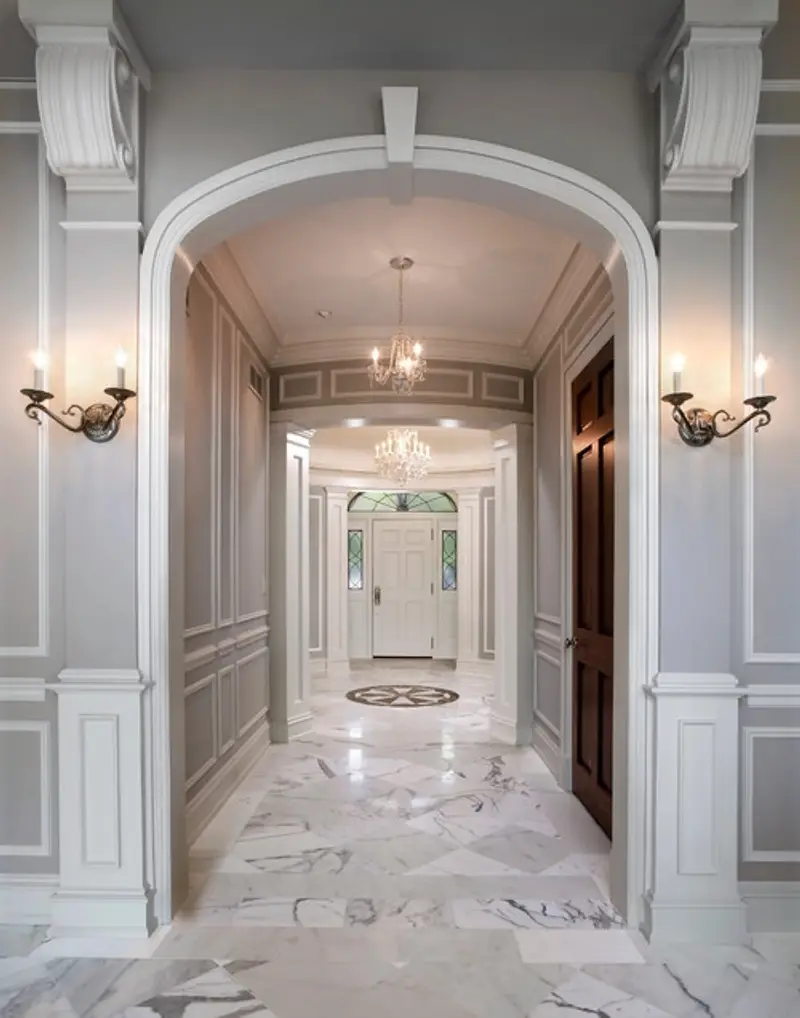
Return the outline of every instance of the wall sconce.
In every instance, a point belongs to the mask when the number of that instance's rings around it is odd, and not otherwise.
[[[90,441],[102,443],[110,441],[118,432],[121,420],[125,412],[125,402],[137,394],[125,386],[125,371],[127,356],[123,350],[119,349],[116,356],[117,374],[117,384],[103,391],[115,401],[113,405],[106,403],[95,403],[84,409],[75,403],[61,411],[61,418],[50,411],[44,402],[53,398],[53,394],[43,389],[44,373],[47,363],[47,355],[40,349],[33,352],[34,376],[33,388],[25,388],[20,391],[29,401],[25,408],[25,415],[42,425],[42,412],[65,429],[74,433],[83,433]],[[73,421],[64,421],[62,417],[70,417]]]
[[[756,432],[771,422],[771,413],[765,408],[777,398],[772,395],[764,395],[763,390],[767,361],[761,354],[757,357],[754,366],[756,382],[756,395],[744,400],[745,406],[752,408],[751,412],[732,428],[722,432],[718,426],[718,420],[725,422],[734,421],[734,417],[723,409],[713,413],[697,407],[684,411],[682,406],[693,397],[693,393],[681,391],[683,370],[685,366],[685,357],[679,353],[672,356],[671,364],[673,380],[673,391],[663,396],[661,400],[673,406],[672,418],[676,422],[681,439],[687,444],[694,447],[705,447],[715,438],[727,438],[752,420],[758,421],[755,427]]]

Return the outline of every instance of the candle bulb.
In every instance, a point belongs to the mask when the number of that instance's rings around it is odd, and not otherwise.
[[[125,369],[127,362],[127,354],[122,348],[118,348],[116,356],[117,376],[117,388],[124,389],[125,387]]]
[[[376,346],[372,351],[372,359],[375,364],[377,364],[379,360],[379,351]]]
[[[760,353],[754,362],[754,371],[756,382],[756,396],[764,396],[764,377],[767,367],[767,359]]]
[[[673,378],[672,391],[677,392],[682,391],[682,372],[685,366],[686,360],[685,356],[680,353],[675,353],[671,359],[671,366]]]
[[[44,372],[47,365],[47,355],[43,349],[36,349],[31,356],[34,367],[34,375],[33,388],[37,390],[44,390]]]

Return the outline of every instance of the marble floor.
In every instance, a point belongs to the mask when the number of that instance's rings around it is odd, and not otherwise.
[[[575,800],[560,790],[535,752],[492,744],[489,731],[490,690],[484,680],[458,676],[443,668],[391,663],[353,672],[346,681],[316,680],[313,733],[287,746],[270,747],[190,850],[191,895],[175,923],[145,943],[48,940],[44,930],[0,928],[0,1014],[5,1018],[223,1018],[228,1015],[279,1018],[536,1018],[586,1015],[613,1018],[800,1018],[800,955],[793,941],[765,940],[746,948],[652,948],[626,927],[607,897],[608,841]],[[348,689],[373,683],[428,683],[458,691],[456,703],[407,709],[359,705],[344,698]]]

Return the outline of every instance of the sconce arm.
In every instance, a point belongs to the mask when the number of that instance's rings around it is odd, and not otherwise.
[[[777,397],[769,396],[761,396],[744,400],[745,404],[754,408],[751,412],[732,428],[726,431],[719,430],[716,419],[720,416],[723,421],[731,421],[736,419],[723,410],[716,412],[713,418],[713,427],[715,436],[721,438],[729,437],[752,420],[758,421],[755,427],[756,432],[771,422],[771,413],[765,408]]]
[[[82,433],[93,442],[107,442],[118,433],[120,421],[125,412],[125,401],[136,394],[132,390],[112,387],[103,391],[114,399],[114,406],[103,403],[93,404],[85,409],[74,403],[61,412],[61,416],[54,414],[45,404],[45,400],[52,399],[52,394],[39,389],[24,389],[20,391],[31,401],[24,407],[26,415],[41,425],[42,421],[40,414],[44,413],[63,428],[73,433]],[[72,423],[62,420],[65,416],[77,419]]]

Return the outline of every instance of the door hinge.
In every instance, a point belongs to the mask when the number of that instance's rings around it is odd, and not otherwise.
[[[434,593],[434,585],[432,581],[431,583],[431,595],[435,594]]]
[[[431,637],[431,650],[435,649],[434,648],[434,637]]]

